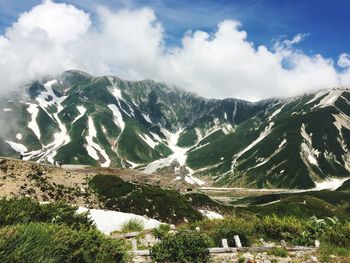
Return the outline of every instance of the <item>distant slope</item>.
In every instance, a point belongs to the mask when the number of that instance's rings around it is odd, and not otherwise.
[[[14,96],[9,100],[0,101],[0,118],[5,124],[0,137],[0,153],[7,156],[19,157],[19,153],[24,153],[24,159],[50,163],[57,161],[73,164],[86,164],[105,167],[127,167],[137,169],[150,173],[158,173],[184,179],[189,183],[199,185],[212,182],[217,185],[262,188],[312,188],[329,177],[350,178],[350,91],[345,88],[335,88],[301,96],[282,100],[272,99],[254,103],[236,99],[226,99],[220,100],[206,99],[170,86],[149,80],[141,81],[125,81],[113,76],[95,77],[80,71],[67,71],[60,76],[33,82],[27,88],[27,96]]]
[[[339,191],[346,191],[350,192],[350,179],[346,181],[341,185],[343,186],[341,186],[336,190]]]

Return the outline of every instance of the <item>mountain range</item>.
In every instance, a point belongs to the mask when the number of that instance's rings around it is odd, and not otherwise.
[[[5,156],[16,157],[21,153],[24,159],[47,163],[58,161],[67,164],[81,164],[107,167],[111,166],[137,169],[147,173],[160,173],[178,180],[182,179],[192,184],[260,188],[314,188],[321,182],[335,177],[344,180],[350,176],[350,90],[342,87],[325,90],[285,99],[271,99],[253,102],[236,99],[207,99],[171,86],[150,80],[138,81],[126,81],[114,76],[94,77],[84,72],[71,70],[64,72],[61,76],[49,77],[35,81],[26,86],[24,94],[12,94],[10,99],[2,98],[0,105],[0,117],[2,128],[0,135],[0,153]]]

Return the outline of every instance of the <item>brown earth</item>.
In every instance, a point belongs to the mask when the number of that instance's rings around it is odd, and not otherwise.
[[[65,165],[61,168],[56,166],[8,158],[0,157],[0,198],[4,197],[29,196],[41,202],[64,201],[68,202],[72,204],[85,206],[93,208],[100,208],[100,205],[95,195],[91,194],[88,184],[88,179],[97,174],[104,174],[117,175],[125,181],[176,189],[180,191],[184,191],[191,186],[182,180],[175,181],[173,176],[167,176],[156,174],[146,174],[135,170],[118,168],[109,168],[93,167],[77,165]]]

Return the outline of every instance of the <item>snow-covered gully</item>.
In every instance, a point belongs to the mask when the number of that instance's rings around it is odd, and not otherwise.
[[[177,171],[180,167],[184,167],[188,172],[184,179],[187,183],[191,184],[195,184],[201,186],[205,184],[205,182],[193,176],[193,170],[186,166],[187,152],[190,148],[184,148],[177,145],[180,135],[184,131],[181,129],[174,133],[172,133],[164,129],[162,131],[167,138],[168,143],[168,147],[172,150],[173,154],[172,154],[166,158],[160,159],[150,163],[142,170],[145,173],[153,173],[160,169],[164,167],[169,166],[175,161],[179,164]]]

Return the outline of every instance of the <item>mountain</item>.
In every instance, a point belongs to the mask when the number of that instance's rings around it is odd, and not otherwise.
[[[350,144],[350,91],[345,88],[336,88],[287,99],[273,99],[256,102],[251,102],[235,99],[206,99],[171,86],[149,80],[141,81],[125,81],[113,76],[95,77],[80,71],[67,71],[60,76],[36,81],[27,86],[25,95],[15,94],[10,100],[4,99],[0,104],[1,109],[0,118],[3,123],[0,141],[0,153],[6,156],[18,156],[20,152],[24,153],[24,159],[52,163],[56,161],[72,164],[84,164],[133,168],[149,173],[157,173],[199,185],[209,184],[265,188],[311,188],[317,186],[318,182],[333,177],[341,177],[346,178],[350,176],[350,155],[348,151]]]

